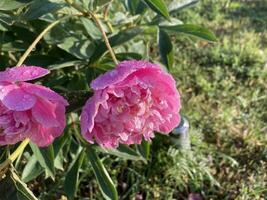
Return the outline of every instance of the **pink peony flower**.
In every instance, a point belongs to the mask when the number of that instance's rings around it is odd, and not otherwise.
[[[118,147],[119,143],[126,144],[137,144],[141,143],[142,139],[149,141],[154,137],[154,131],[160,132],[166,134],[168,133],[179,124],[180,120],[179,112],[180,108],[180,99],[179,94],[176,88],[175,81],[172,76],[164,71],[157,65],[144,61],[123,61],[116,68],[100,76],[91,83],[91,86],[94,90],[94,95],[86,103],[82,111],[81,118],[81,128],[83,136],[89,142],[93,144],[94,140],[102,146],[108,148],[114,148]]]
[[[40,67],[28,66],[22,66],[20,67],[14,67],[0,73],[0,145],[14,144],[27,138],[28,138],[39,146],[47,146],[57,137],[62,133],[65,126],[65,106],[69,104],[64,98],[48,88],[39,85],[23,82],[25,81],[32,80],[44,76],[49,73],[49,71]]]

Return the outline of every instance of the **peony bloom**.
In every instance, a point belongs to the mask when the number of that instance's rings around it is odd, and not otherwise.
[[[142,139],[149,141],[154,137],[154,131],[160,132],[166,134],[168,133],[179,124],[180,120],[179,112],[180,108],[180,99],[179,94],[176,88],[175,81],[172,76],[164,71],[157,65],[144,61],[123,61],[116,68],[100,76],[91,83],[94,93],[93,97],[88,100],[82,111],[81,118],[81,127],[83,136],[89,142],[93,144],[94,140],[102,146],[108,148],[114,148],[118,147],[119,143],[126,144],[137,144],[141,143]]]
[[[38,85],[24,82],[44,76],[49,73],[49,71],[40,67],[28,66],[23,66],[19,67],[14,67],[1,72],[0,73],[0,145],[14,144],[27,138],[28,138],[39,146],[47,146],[57,137],[62,133],[65,126],[65,106],[69,104],[64,98],[48,88]]]

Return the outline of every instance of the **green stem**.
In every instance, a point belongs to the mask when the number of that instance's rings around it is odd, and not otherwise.
[[[85,9],[81,7],[70,0],[65,0],[68,4],[85,15],[89,15],[95,22],[101,32],[102,35],[107,48],[112,58],[112,59],[117,66],[118,62],[118,61],[112,48],[110,44],[107,36],[99,18],[97,15],[90,11],[83,10]]]
[[[52,23],[45,28],[37,37],[33,42],[28,48],[19,60],[17,64],[17,66],[18,66],[22,65],[25,60],[28,56],[32,50],[33,49],[34,49],[38,42],[42,39],[45,34],[55,26],[61,22],[61,21],[71,17],[73,16],[67,16],[65,17],[64,17]]]

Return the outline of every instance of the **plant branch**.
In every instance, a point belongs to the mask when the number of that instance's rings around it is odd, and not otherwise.
[[[43,37],[46,33],[59,23],[63,20],[67,19],[68,18],[72,16],[67,16],[65,17],[64,17],[52,23],[45,28],[37,37],[33,42],[28,48],[19,60],[17,64],[17,66],[18,66],[22,65],[25,60],[31,52],[32,50],[33,49],[34,49],[37,44]]]
[[[98,27],[101,32],[101,33],[103,36],[104,41],[109,52],[112,58],[112,59],[117,66],[118,62],[118,61],[112,48],[110,44],[107,36],[99,18],[97,15],[90,11],[87,11],[83,8],[70,0],[65,0],[68,4],[85,15],[87,15],[91,17],[94,21]]]

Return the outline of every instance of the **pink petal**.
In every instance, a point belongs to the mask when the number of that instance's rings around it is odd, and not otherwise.
[[[30,109],[35,105],[36,101],[36,97],[30,94],[29,94],[18,88],[16,89],[10,90],[2,100],[2,102],[8,109],[16,111],[24,111]]]
[[[146,61],[137,61],[133,60],[131,61],[126,61],[119,63],[117,67],[115,69],[108,72],[102,75],[101,75],[91,83],[91,87],[95,90],[103,89],[109,86],[117,83],[125,79],[127,76],[140,69],[148,68],[161,69],[157,65],[150,63]]]
[[[7,69],[4,71],[0,72],[0,81],[12,82],[23,81],[27,81],[42,77],[48,74],[49,74],[49,70],[40,67],[32,66],[22,66],[20,67],[15,67]]]
[[[46,100],[42,99],[38,99],[35,105],[32,109],[32,114],[35,119],[41,124],[45,127],[47,128],[51,127],[55,127],[59,126],[59,124],[57,120],[56,111],[56,104],[54,104]]]
[[[40,85],[27,83],[23,82],[25,83],[20,83],[21,88],[22,88],[29,93],[33,94],[40,97],[44,99],[47,99],[51,101],[61,103],[66,106],[69,105],[67,101],[63,97],[52,90],[46,87]]]
[[[84,107],[83,108],[81,116],[81,127],[82,133],[86,138],[87,131],[92,132],[92,131],[94,127],[94,120],[98,112],[99,107],[100,105],[105,103],[108,98],[108,94],[101,91],[96,91],[93,96],[94,97],[89,98]]]
[[[6,95],[11,91],[15,89],[19,89],[19,87],[15,84],[4,82],[0,82],[0,100],[3,100]]]

